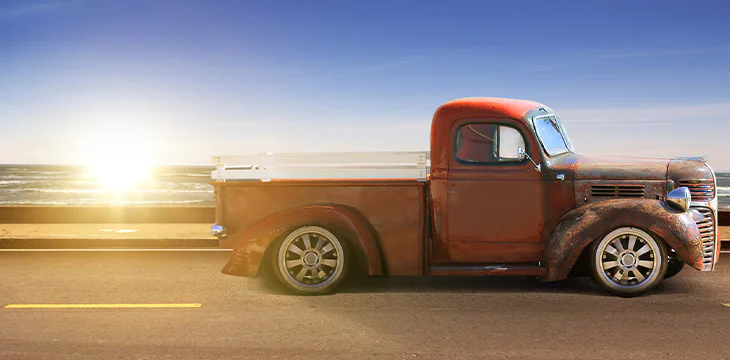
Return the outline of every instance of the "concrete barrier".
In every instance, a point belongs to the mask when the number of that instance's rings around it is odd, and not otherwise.
[[[213,223],[215,219],[215,207],[176,207],[158,206],[154,207],[140,206],[76,206],[72,207],[62,206],[0,206],[0,224],[39,224],[98,223],[102,224],[129,223]]]
[[[721,209],[718,213],[718,225],[721,226],[730,226],[730,210],[725,209]]]

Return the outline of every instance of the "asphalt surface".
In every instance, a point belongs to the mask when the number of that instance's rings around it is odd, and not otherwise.
[[[685,358],[726,359],[730,357],[730,308],[721,304],[730,302],[730,266],[721,263],[715,273],[701,273],[688,268],[644,298],[626,299],[607,296],[588,280],[578,278],[548,285],[524,278],[371,278],[349,283],[337,294],[315,297],[290,296],[278,292],[258,280],[225,276],[219,272],[228,254],[220,252],[54,252],[0,252],[0,359],[309,359],[332,358],[352,359],[489,358],[526,359],[616,358],[649,359]],[[6,304],[56,304],[200,303],[200,308],[68,309],[6,309]]]

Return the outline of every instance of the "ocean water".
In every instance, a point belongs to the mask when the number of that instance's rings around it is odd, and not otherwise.
[[[87,168],[79,166],[19,165],[0,165],[0,205],[166,205],[189,206],[215,206],[213,187],[209,185],[211,171],[215,168],[207,166],[171,166],[155,168],[148,179],[128,188],[120,189],[109,188],[91,174]],[[730,209],[730,173],[716,173],[719,207]]]
[[[213,167],[199,167],[177,166],[159,167],[153,170],[148,178],[129,187],[121,188],[108,186],[85,167],[78,166],[20,165],[0,165],[0,205],[165,205],[188,206],[215,206],[213,187],[209,184]]]
[[[716,189],[718,197],[718,207],[725,209],[730,209],[730,173],[716,173],[716,182],[717,180]]]

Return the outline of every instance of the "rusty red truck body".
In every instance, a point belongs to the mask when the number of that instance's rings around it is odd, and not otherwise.
[[[238,159],[244,163],[233,163],[237,157],[213,157],[218,168],[213,173],[217,210],[212,232],[219,238],[221,247],[234,249],[223,273],[241,276],[255,276],[263,272],[271,273],[285,288],[299,294],[321,294],[332,290],[349,274],[408,276],[425,275],[500,275],[533,276],[547,282],[565,279],[581,258],[597,283],[610,293],[622,296],[640,296],[687,265],[697,270],[712,271],[719,258],[714,171],[701,159],[672,159],[592,158],[576,154],[558,116],[547,106],[532,101],[490,98],[470,98],[451,101],[438,108],[432,119],[430,153],[331,154],[258,155]]]

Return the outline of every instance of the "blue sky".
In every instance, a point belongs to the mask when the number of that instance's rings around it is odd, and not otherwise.
[[[617,1],[603,3],[570,1],[440,1],[281,2],[272,1],[0,1],[0,163],[83,163],[104,144],[132,143],[128,149],[143,149],[158,164],[207,164],[211,155],[259,152],[428,150],[430,120],[435,107],[450,99],[469,96],[515,97],[543,101],[562,116],[578,152],[590,155],[650,156],[706,155],[716,170],[730,170],[727,140],[730,129],[730,25],[726,15],[730,7],[721,2]]]

